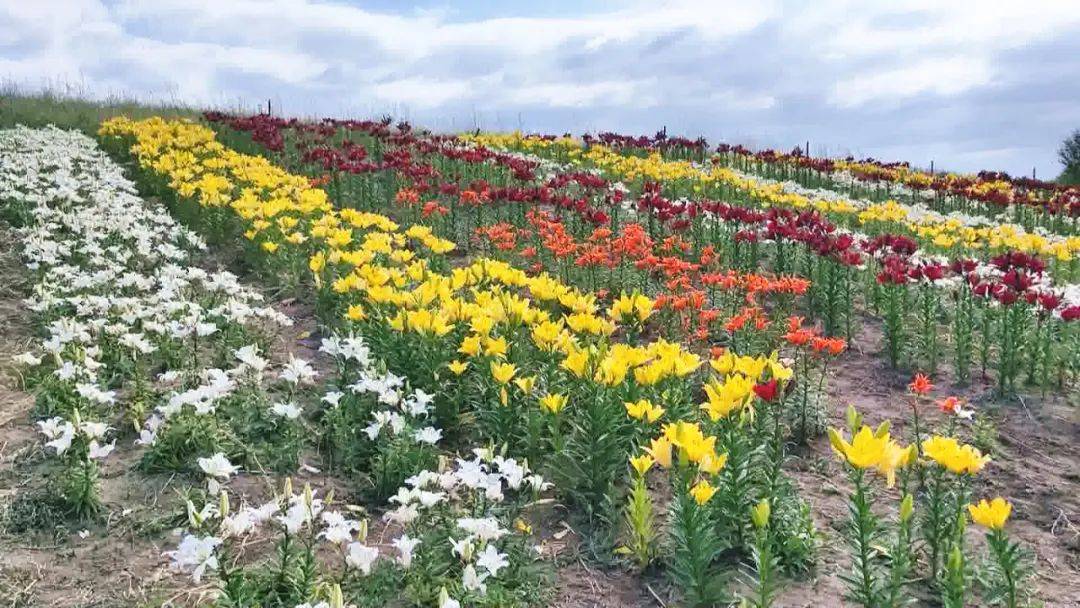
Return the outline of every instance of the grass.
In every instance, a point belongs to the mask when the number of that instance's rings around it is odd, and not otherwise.
[[[62,128],[79,130],[92,135],[103,120],[119,115],[125,115],[137,119],[154,116],[198,118],[203,109],[179,103],[149,103],[126,97],[115,96],[97,100],[86,99],[81,91],[69,87],[62,89],[47,89],[35,92],[27,92],[9,84],[0,84],[0,128],[8,128],[18,124],[34,127],[40,127],[51,124]]]

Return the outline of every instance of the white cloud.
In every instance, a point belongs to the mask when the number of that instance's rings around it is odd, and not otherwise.
[[[953,0],[949,2],[934,0],[900,0],[884,3],[870,3],[842,0],[829,3],[836,31],[823,39],[824,46],[832,52],[855,56],[877,53],[896,55],[948,50],[965,53],[973,53],[1022,45],[1030,41],[1072,29],[1080,22],[1080,13],[1074,0],[1029,0],[1022,2],[1007,0]]]
[[[436,108],[449,102],[467,99],[473,89],[468,81],[441,81],[423,78],[413,77],[375,84],[373,88],[374,95],[386,103],[395,104],[402,104],[419,108]]]
[[[521,86],[508,91],[507,102],[529,106],[579,107],[597,106],[601,107],[616,106],[647,108],[657,105],[657,100],[649,89],[656,84],[648,81],[621,81],[614,80],[582,84],[564,83],[549,83]]]
[[[889,104],[926,93],[931,93],[941,96],[951,96],[991,82],[993,73],[987,61],[976,59],[956,58],[950,59],[928,60],[890,70],[859,75],[837,82],[829,99],[831,103],[846,107],[858,106],[871,102]]]
[[[1014,127],[995,142],[971,132],[956,156],[974,160],[983,146],[1006,167],[1031,165],[1030,150],[1075,126],[1068,101],[1080,76],[1080,61],[1059,58],[1061,87],[1044,89],[1044,99],[1028,100],[1035,71],[1002,65],[1001,58],[1052,41],[1080,37],[1080,15],[1074,0],[979,1],[899,0],[887,3],[844,0],[798,3],[787,1],[631,2],[615,8],[545,17],[469,18],[467,9],[374,11],[331,0],[36,0],[0,0],[0,77],[32,88],[70,81],[89,94],[104,96],[124,91],[145,98],[219,104],[275,98],[292,111],[307,114],[359,107],[373,113],[408,110],[414,120],[467,125],[476,115],[513,116],[561,132],[602,124],[607,128],[650,131],[665,123],[700,129],[707,135],[728,132],[755,134],[785,146],[787,137],[837,138],[830,144],[875,152],[896,146],[900,125],[920,121],[918,135],[928,147],[959,136],[965,120],[976,126],[979,112],[1011,115],[997,119]],[[1042,130],[1027,135],[1018,125],[1035,115]],[[1048,149],[1039,161],[1049,172],[1054,152]],[[888,117],[870,128],[867,117]]]
[[[708,102],[730,110],[766,110],[774,107],[777,103],[776,97],[769,94],[729,90],[714,90],[708,97]]]

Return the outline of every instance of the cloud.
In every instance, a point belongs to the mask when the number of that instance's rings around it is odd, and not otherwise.
[[[445,81],[423,78],[410,77],[376,84],[373,89],[374,95],[384,102],[393,103],[402,103],[426,109],[440,107],[450,102],[463,99],[471,95],[472,88],[467,81]]]
[[[507,99],[511,105],[536,106],[571,107],[577,108],[615,106],[649,108],[658,104],[648,91],[654,85],[646,81],[628,81],[612,80],[606,81],[568,85],[564,83],[556,82],[523,86],[510,91]]]
[[[920,61],[911,65],[869,74],[859,74],[836,83],[833,94],[828,98],[831,103],[845,107],[858,106],[870,103],[890,104],[895,100],[901,100],[927,93],[942,97],[949,97],[991,82],[993,73],[987,61],[962,58],[949,59]]]
[[[432,0],[415,9],[384,1],[380,10],[340,0],[49,0],[0,2],[0,77],[29,88],[67,83],[92,96],[126,93],[147,99],[217,105],[262,104],[271,97],[283,111],[306,115],[349,112],[392,113],[439,128],[529,128],[559,132],[604,129],[638,132],[668,131],[785,148],[810,139],[817,150],[850,151],[964,170],[991,168],[1027,173],[1034,164],[1043,176],[1056,172],[1054,152],[1058,141],[1080,122],[1075,100],[1080,92],[1080,16],[1073,1],[1031,0],[1024,2],[905,0],[876,4],[850,0],[738,2],[598,2],[583,12],[572,3],[556,1],[515,14],[503,6],[456,4],[451,10]]]

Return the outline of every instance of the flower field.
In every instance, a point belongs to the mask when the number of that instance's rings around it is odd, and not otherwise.
[[[93,133],[18,126],[0,131],[0,216],[14,246],[4,261],[11,278],[11,415],[3,426],[5,503],[0,524],[6,550],[0,578],[14,605],[196,605],[304,608],[570,606],[1070,606],[1080,597],[1079,388],[1080,371],[1080,191],[998,174],[936,174],[878,161],[832,160],[666,137],[554,136],[491,133],[435,134],[392,121],[298,120],[208,112],[201,120],[108,118]]]

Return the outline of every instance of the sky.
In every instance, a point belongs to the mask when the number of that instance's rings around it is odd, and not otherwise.
[[[496,129],[575,134],[611,130],[632,135],[659,131],[751,146],[787,149],[810,142],[812,154],[869,156],[961,171],[992,169],[1049,178],[1060,173],[1056,152],[1062,140],[1080,125],[1080,0],[969,1],[911,0],[726,1],[467,2],[371,0],[0,0],[0,82],[23,91],[47,89],[97,98],[117,96],[230,109],[251,109],[270,100],[275,113],[302,116],[375,117],[390,114],[436,130]]]

